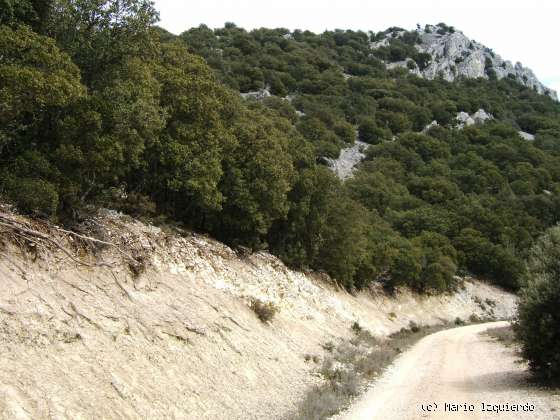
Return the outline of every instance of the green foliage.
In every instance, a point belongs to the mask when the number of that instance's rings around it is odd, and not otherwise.
[[[15,179],[6,176],[4,180],[8,198],[12,198],[17,203],[19,208],[24,212],[42,216],[51,216],[56,212],[58,204],[58,194],[54,185],[41,179],[25,178],[19,178]]]
[[[532,249],[529,257],[527,282],[522,290],[517,322],[515,331],[522,344],[523,355],[529,362],[531,368],[540,376],[548,380],[557,380],[560,375],[560,307],[558,303],[560,299],[560,227],[555,227],[550,229],[540,238]]]
[[[31,1],[27,0],[0,0],[0,25],[15,25],[19,23],[26,23],[28,24],[37,19],[37,17]]]
[[[85,0],[81,1],[67,0],[54,0],[54,7],[57,13],[51,13],[48,25],[48,33],[52,35],[61,47],[70,54],[73,60],[82,70],[82,77],[87,86],[93,86],[97,81],[98,77],[102,77],[107,70],[113,66],[118,66],[129,57],[146,57],[154,51],[153,38],[151,34],[151,26],[158,20],[158,15],[154,8],[151,0]]]
[[[360,124],[358,128],[358,137],[360,141],[365,142],[371,144],[376,144],[380,143],[387,134],[383,130],[379,128],[374,120],[370,119],[364,119]]]
[[[380,60],[408,60],[409,66],[427,67],[431,56],[417,52],[418,33],[394,28],[378,35],[338,30],[321,34],[283,29],[259,29],[248,32],[230,23],[215,31],[201,25],[177,37],[153,25],[158,16],[149,0],[20,1],[2,0],[0,18],[0,193],[23,211],[60,220],[75,218],[86,205],[109,206],[140,216],[164,216],[232,244],[272,251],[293,267],[325,270],[348,288],[365,288],[378,281],[390,288],[406,286],[421,292],[440,292],[454,287],[455,270],[469,271],[514,289],[524,275],[523,261],[537,236],[560,220],[560,105],[511,80],[462,80],[455,82],[419,79],[404,69],[388,71]],[[352,179],[341,183],[321,162],[355,141],[356,137],[370,144],[366,157]],[[480,107],[495,115],[495,121],[461,130],[453,128],[457,111],[476,112]],[[238,93],[267,88],[273,96],[243,100]],[[370,43],[392,33],[390,44],[371,53]],[[516,132],[519,128],[537,135],[534,142],[523,141]],[[435,119],[440,124],[422,135],[425,126]],[[436,30],[448,34],[454,29],[440,23]]]
[[[290,132],[290,125],[281,121],[277,122],[255,114],[247,113],[237,121],[233,133],[237,142],[231,154],[224,159],[224,174],[220,187],[224,199],[223,210],[216,218],[214,229],[218,237],[258,247],[265,238],[273,222],[286,217],[289,209],[287,195],[292,186],[295,174],[289,150],[290,141],[286,134]]]
[[[354,284],[354,280],[358,267],[365,256],[367,225],[366,212],[359,204],[351,200],[342,199],[332,197],[327,204],[325,223],[322,235],[323,244],[313,265],[322,267],[330,273],[346,287],[351,288]]]
[[[58,207],[59,195],[55,186],[60,175],[46,157],[53,145],[45,142],[53,130],[53,120],[85,95],[85,90],[80,83],[78,68],[72,63],[68,56],[60,51],[51,39],[40,36],[23,26],[15,30],[0,25],[0,49],[2,53],[0,60],[0,152],[2,167],[0,171],[0,191],[4,190],[8,197],[26,211],[53,214]]]
[[[454,277],[457,267],[457,252],[450,242],[445,236],[432,232],[423,232],[421,235],[412,239],[412,244],[423,250],[422,268],[422,272],[420,276],[420,283],[412,286],[419,291],[424,291],[431,290],[439,292],[451,289],[454,285]]]
[[[180,219],[200,216],[201,212],[221,209],[223,197],[218,186],[223,173],[222,163],[224,152],[229,151],[234,142],[231,132],[225,128],[227,108],[233,99],[226,90],[217,84],[207,66],[197,57],[191,55],[177,42],[161,45],[159,61],[154,68],[154,75],[160,86],[159,98],[161,110],[165,112],[166,121],[158,139],[148,148],[149,165],[146,169],[147,190],[152,194],[160,207]],[[197,92],[196,96],[191,92]]]

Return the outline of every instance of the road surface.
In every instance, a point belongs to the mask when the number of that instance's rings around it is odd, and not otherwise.
[[[336,418],[342,420],[406,420],[439,419],[560,419],[560,390],[556,392],[540,389],[527,383],[528,373],[525,365],[519,362],[513,351],[483,333],[489,328],[507,326],[506,321],[462,327],[443,331],[426,337],[398,358],[379,380],[343,414]],[[519,411],[499,411],[507,408],[504,404]]]

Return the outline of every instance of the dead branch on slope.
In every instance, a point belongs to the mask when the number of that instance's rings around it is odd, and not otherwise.
[[[52,236],[33,228],[27,224],[16,219],[5,213],[0,212],[0,227],[12,232],[17,242],[22,239],[31,244],[35,249],[48,248],[53,246],[64,253],[70,259],[77,264],[89,267],[103,266],[113,268],[112,264],[106,262],[90,263],[80,260],[66,247]],[[116,244],[104,241],[57,227],[53,228],[64,234],[76,237],[83,241],[92,243],[101,244],[115,248],[120,254],[124,256],[135,266],[140,264],[137,260],[118,247]]]

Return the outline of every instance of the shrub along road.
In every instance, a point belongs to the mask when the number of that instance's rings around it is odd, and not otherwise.
[[[508,325],[507,321],[468,326],[442,331],[426,337],[397,360],[363,397],[337,419],[346,420],[372,419],[395,420],[438,419],[560,419],[560,390],[556,393],[537,388],[528,382],[529,374],[525,365],[517,362],[518,358],[511,347],[506,347],[485,333],[487,329]]]

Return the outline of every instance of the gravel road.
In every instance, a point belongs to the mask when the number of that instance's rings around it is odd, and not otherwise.
[[[337,417],[341,420],[362,420],[473,419],[560,419],[560,392],[540,389],[527,383],[528,374],[525,364],[519,362],[513,350],[504,346],[484,333],[488,328],[507,326],[506,321],[462,327],[440,332],[426,337],[398,358],[379,380],[374,383],[368,392],[353,404],[348,411]],[[505,404],[520,411],[492,411],[506,408]]]

